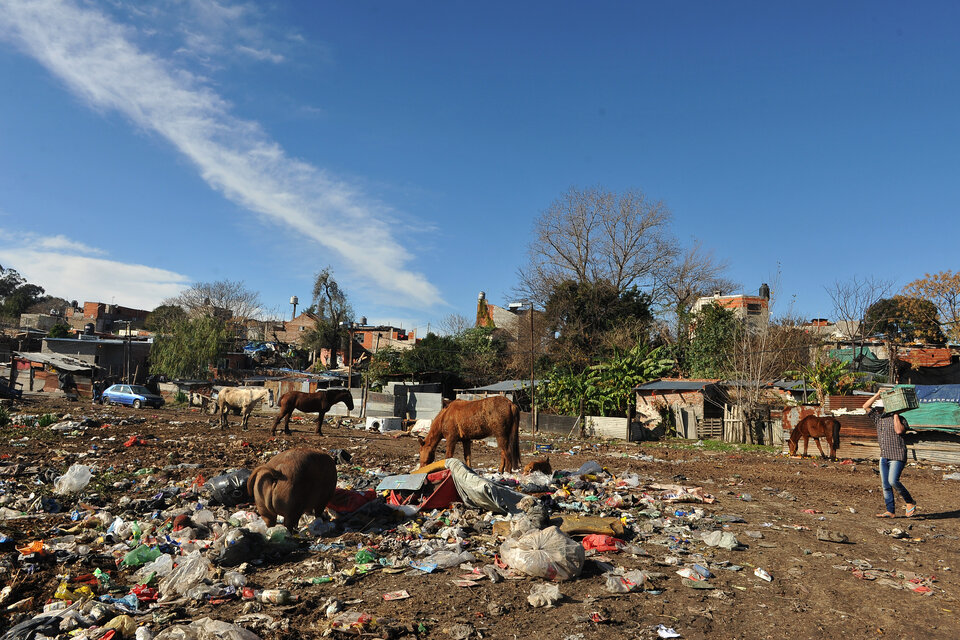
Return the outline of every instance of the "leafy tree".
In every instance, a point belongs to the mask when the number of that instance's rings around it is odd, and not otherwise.
[[[439,336],[433,333],[429,333],[412,348],[402,352],[402,359],[404,371],[413,375],[420,375],[428,373],[444,372],[460,374],[461,368],[461,345],[456,338],[449,336]]]
[[[63,314],[67,308],[72,308],[70,302],[62,298],[54,296],[45,295],[40,298],[25,311],[27,313],[52,314],[54,315]]]
[[[191,319],[183,317],[170,324],[169,333],[157,336],[151,348],[151,373],[165,375],[171,379],[194,378],[208,378],[209,367],[225,356],[227,351],[227,332],[224,320],[211,316],[202,316]]]
[[[41,299],[44,289],[40,286],[28,283],[15,269],[9,268],[5,269],[0,264],[0,315],[16,318]]]
[[[505,370],[506,342],[495,329],[486,327],[478,327],[463,331],[455,337],[458,344],[460,359],[459,369],[465,382],[472,385],[480,386],[494,382],[501,378]]]
[[[915,280],[907,284],[902,291],[908,300],[924,300],[932,303],[946,335],[954,342],[960,342],[960,272],[955,273],[949,270],[931,274],[925,274],[924,278]],[[914,306],[914,302],[908,302],[908,306]],[[916,311],[922,313],[921,308]]]
[[[162,304],[154,309],[147,316],[144,323],[145,328],[155,333],[163,334],[169,333],[176,324],[184,320],[188,317],[187,313],[183,308],[178,305],[172,304]]]
[[[389,376],[407,373],[403,359],[403,351],[392,347],[386,347],[378,350],[372,357],[367,371],[372,387],[382,387],[387,380]]]
[[[818,358],[812,365],[801,367],[799,370],[788,372],[791,378],[804,380],[816,390],[819,403],[822,407],[828,395],[850,395],[854,390],[863,388],[865,381],[863,377],[867,374],[851,372],[844,361],[828,357]]]
[[[335,369],[341,344],[347,339],[348,333],[340,324],[350,321],[353,315],[353,311],[348,301],[346,294],[332,275],[331,269],[327,267],[315,275],[313,290],[313,302],[318,319],[311,333],[305,336],[304,343],[315,349],[326,348],[330,349],[330,367]]]
[[[876,332],[885,335],[888,339],[902,343],[909,342],[942,343],[944,338],[939,325],[936,307],[932,301],[898,295],[893,297],[880,300],[872,305],[866,312],[865,322],[875,328]]]
[[[727,309],[715,303],[703,307],[690,320],[693,332],[684,352],[680,354],[681,367],[691,378],[721,378],[730,370],[729,355],[734,345],[739,323],[732,309]]]
[[[621,291],[608,282],[578,282],[566,279],[555,287],[546,305],[545,315],[550,328],[560,334],[554,345],[554,350],[561,364],[577,367],[582,367],[603,354],[606,346],[619,347],[611,337],[621,333],[627,336],[627,348],[647,333],[653,319],[650,310],[650,297],[634,287]]]
[[[71,336],[71,332],[69,326],[61,322],[57,322],[47,333],[47,337],[52,338],[67,338]]]
[[[549,381],[544,383],[538,390],[540,402],[556,413],[567,415],[579,415],[581,398],[585,414],[602,416],[624,415],[634,396],[634,388],[638,385],[664,375],[674,367],[674,362],[665,347],[651,348],[648,344],[640,342],[626,352],[588,367],[581,372],[562,367],[556,367],[547,374]]]

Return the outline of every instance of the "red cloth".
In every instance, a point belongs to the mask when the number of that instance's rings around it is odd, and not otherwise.
[[[376,499],[377,495],[376,491],[371,489],[364,492],[337,488],[334,497],[326,507],[338,513],[352,513],[364,505]]]
[[[601,552],[614,551],[618,551],[626,542],[611,536],[599,534],[591,534],[584,537],[582,544],[585,550],[594,549]]]

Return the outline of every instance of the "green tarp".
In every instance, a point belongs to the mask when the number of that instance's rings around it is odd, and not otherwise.
[[[831,358],[841,360],[845,362],[852,363],[855,357],[860,357],[858,370],[877,374],[888,375],[889,365],[889,361],[878,359],[872,351],[867,347],[858,347],[854,348],[843,348],[830,350],[829,354]]]

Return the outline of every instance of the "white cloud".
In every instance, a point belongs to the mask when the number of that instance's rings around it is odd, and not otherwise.
[[[70,251],[78,253],[82,253],[99,255],[106,254],[103,250],[91,247],[80,242],[71,240],[62,235],[43,237],[36,238],[38,246],[44,249],[59,251]]]
[[[261,61],[267,61],[279,64],[284,61],[284,57],[267,49],[258,49],[253,47],[242,45],[238,45],[235,49],[239,52]]]
[[[342,256],[351,268],[391,297],[391,303],[412,307],[442,303],[438,290],[425,276],[406,267],[412,257],[391,235],[390,210],[368,198],[356,188],[318,168],[288,156],[278,144],[270,139],[257,123],[232,116],[229,104],[188,71],[170,68],[167,63],[133,45],[131,31],[97,11],[78,7],[74,2],[51,0],[6,0],[0,4],[0,37],[10,40],[63,81],[71,91],[93,107],[118,111],[142,128],[159,134],[192,161],[205,181],[229,199],[275,223],[282,224]]]
[[[4,244],[0,246],[0,264],[17,270],[27,281],[44,287],[46,294],[81,301],[113,302],[124,306],[149,310],[188,287],[190,280],[187,276],[163,269],[137,264],[131,264],[85,255],[77,255],[71,251],[103,255],[103,250],[92,248],[63,236],[43,237],[32,234],[13,234],[3,231]]]

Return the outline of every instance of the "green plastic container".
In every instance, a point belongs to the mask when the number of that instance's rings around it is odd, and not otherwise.
[[[880,397],[883,402],[885,413],[898,413],[909,410],[919,408],[919,403],[916,394],[915,389],[911,387],[898,387],[883,392]]]

